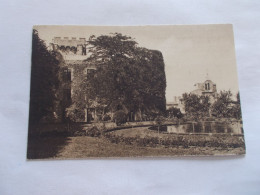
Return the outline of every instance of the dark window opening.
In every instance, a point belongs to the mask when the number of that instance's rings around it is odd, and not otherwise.
[[[205,83],[205,90],[210,90],[210,83]]]
[[[63,76],[64,81],[70,82],[71,80],[71,70],[69,69],[64,69]]]
[[[96,71],[95,69],[87,69],[87,77],[89,78],[93,78]]]
[[[65,100],[70,100],[71,98],[71,90],[69,89],[64,89],[63,92],[63,96]]]

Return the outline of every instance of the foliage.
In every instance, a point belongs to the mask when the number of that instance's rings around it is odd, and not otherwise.
[[[105,114],[102,119],[103,121],[107,121],[111,120],[111,117],[107,114]]]
[[[163,58],[162,54],[158,51],[154,51],[143,48],[137,47],[137,43],[130,37],[117,33],[109,35],[102,35],[98,37],[91,36],[88,42],[90,46],[90,50],[91,56],[86,60],[90,64],[94,64],[97,68],[96,73],[92,76],[87,78],[83,83],[85,82],[82,92],[86,93],[86,104],[90,106],[94,103],[98,105],[105,105],[106,109],[114,112],[118,110],[123,110],[127,113],[140,113],[141,117],[144,114],[149,115],[152,113],[161,113],[165,112],[165,107],[166,103],[165,96],[166,83]]]
[[[194,94],[189,94],[185,93],[184,95],[183,93],[183,99],[185,107],[185,110],[188,116],[196,120],[209,116],[210,106],[210,100],[208,96],[201,96]]]
[[[86,129],[86,134],[84,135],[88,136],[95,137],[100,137],[101,135],[101,130],[97,127],[95,126],[91,128],[87,130]]]
[[[156,124],[158,125],[162,125],[165,120],[166,119],[162,116],[157,116],[155,119]]]
[[[241,105],[240,100],[240,96],[239,91],[236,96],[236,102],[234,102],[234,104],[232,108],[233,117],[237,119],[241,119],[242,118]]]
[[[183,117],[183,115],[180,110],[179,108],[171,107],[173,108],[169,108],[168,113],[168,117],[172,118],[175,117],[179,119]]]
[[[60,64],[59,57],[60,57],[57,53],[48,51],[45,44],[43,40],[40,39],[37,31],[33,29],[32,44],[32,56],[31,61],[32,59],[31,74],[31,82],[30,105],[30,120],[29,118],[30,123],[35,123],[39,122],[44,119],[47,120],[54,120],[54,113],[56,113],[59,106],[58,103],[58,96],[57,91],[60,85],[58,73],[59,69],[59,62]]]
[[[216,101],[212,106],[212,114],[217,117],[228,118],[233,118],[240,119],[241,117],[241,110],[239,94],[238,92],[236,99],[238,100],[234,101],[232,99],[232,95],[231,91],[221,91]]]
[[[117,111],[116,111],[113,118],[115,122],[117,125],[122,125],[120,124],[126,123],[126,118],[127,120],[125,112],[123,110],[119,110]]]
[[[73,104],[68,108],[66,110],[66,114],[68,118],[72,121],[77,122],[77,120],[82,119],[84,119],[85,115],[84,110],[85,109],[81,110],[77,107],[75,106],[77,105]]]
[[[217,96],[215,99],[213,104],[210,103],[210,98],[207,96],[201,96],[193,94],[183,94],[183,100],[185,105],[186,117],[194,120],[202,119],[206,120],[206,118],[210,117],[210,112],[213,117],[222,118],[232,118],[241,119],[241,108],[240,103],[239,92],[236,97],[236,101],[233,100],[231,91],[221,91]]]
[[[87,82],[86,84],[86,79],[81,79],[85,77],[84,72],[84,68],[86,67],[81,65],[83,64],[73,64],[73,81],[71,84],[71,88],[73,89],[73,93],[71,97],[72,101],[72,103],[66,110],[66,114],[70,119],[71,120],[75,122],[80,121],[85,121],[85,111],[86,105],[90,106],[90,103],[86,100],[85,96],[87,92],[87,87],[86,89]]]
[[[162,116],[157,116],[155,119],[155,121],[158,126],[158,134],[160,130],[160,128],[161,124],[162,125],[165,120],[166,119]]]
[[[186,135],[180,136],[182,135],[174,136],[173,135],[167,136],[163,136],[162,138],[156,137],[144,136],[146,137],[141,137],[137,135],[134,137],[126,137],[109,133],[107,133],[103,136],[111,142],[116,144],[120,143],[124,143],[130,145],[135,145],[141,147],[154,147],[154,148],[159,146],[170,147],[182,147],[187,148],[196,146],[197,147],[206,147],[204,146],[211,147],[234,148],[240,148],[238,147],[244,148],[244,140],[239,137],[227,135],[223,136],[224,135],[216,135],[208,137],[209,136],[202,136]]]
[[[222,117],[226,118],[227,117],[231,117],[232,115],[231,108],[230,104],[232,103],[232,98],[231,100],[232,94],[230,91],[221,91],[219,95],[219,96],[216,101],[212,106],[212,114],[217,117]]]

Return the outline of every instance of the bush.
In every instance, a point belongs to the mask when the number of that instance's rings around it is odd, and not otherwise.
[[[126,123],[126,119],[127,119],[125,112],[122,110],[117,111],[114,115],[114,120],[115,122],[118,126],[124,123]]]
[[[163,123],[166,119],[162,116],[157,116],[155,119],[156,124],[158,125],[162,125]]]
[[[95,126],[87,130],[86,131],[86,135],[88,136],[95,137],[99,137],[101,135],[101,131]]]
[[[104,136],[112,143],[124,143],[130,145],[135,145],[141,147],[152,147],[154,148],[159,146],[159,145],[163,146],[167,148],[172,147],[182,147],[186,148],[193,147],[212,147],[233,148],[244,147],[244,140],[242,140],[238,137],[234,136],[230,136],[228,137],[219,135],[207,137],[203,136],[193,136],[189,135],[181,136],[174,136],[161,138],[155,137],[149,137],[147,136],[142,138],[138,135],[134,137],[126,137],[108,133]]]
[[[107,114],[105,114],[102,119],[104,121],[110,121],[111,119],[111,117]]]
[[[167,115],[169,116],[167,117],[173,118],[174,118],[174,117],[179,119],[183,117],[183,115],[180,110],[181,109],[173,107],[169,109]]]

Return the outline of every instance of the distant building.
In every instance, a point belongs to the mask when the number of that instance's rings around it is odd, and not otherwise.
[[[214,83],[210,80],[206,80],[205,82],[201,83],[197,83],[193,86],[195,86],[198,88],[190,92],[192,93],[192,94],[208,96],[212,96],[215,97],[217,93],[217,91],[216,84]]]
[[[202,83],[196,83],[194,86],[197,88],[189,93],[197,95],[202,96],[207,96],[210,98],[210,102],[213,103],[217,97],[217,88],[215,83],[208,79],[208,80]],[[174,96],[173,101],[166,104],[166,108],[167,110],[172,107],[179,108],[182,113],[185,113],[185,106],[181,96]]]
[[[166,110],[170,110],[169,109],[174,107],[175,108],[181,109],[179,110],[183,113],[185,113],[184,104],[182,100],[182,97],[180,96],[174,96],[174,98],[173,102],[168,102],[166,105]]]
[[[217,98],[217,88],[215,83],[210,80],[206,80],[205,82],[201,83],[197,83],[193,86],[195,86],[198,88],[192,91],[191,90],[191,94],[193,94],[201,96],[208,96],[209,98],[210,103],[214,103],[216,98]]]

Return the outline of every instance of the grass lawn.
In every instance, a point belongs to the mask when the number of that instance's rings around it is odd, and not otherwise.
[[[163,156],[186,155],[220,155],[224,153],[227,154],[242,153],[243,150],[239,148],[230,150],[231,149],[224,149],[205,147],[201,147],[181,148],[183,147],[176,148],[172,148],[158,147],[154,148],[150,147],[140,147],[131,145],[127,145],[122,143],[117,144],[111,143],[107,140],[103,138],[95,138],[85,136],[87,137],[70,137],[70,144],[66,145],[63,149],[59,151],[55,158],[61,159],[76,158],[101,157],[140,157]]]
[[[28,159],[68,159],[96,157],[152,157],[165,156],[163,157],[190,155],[226,155],[243,154],[245,153],[245,149],[241,147],[235,148],[209,147],[200,147],[196,146],[186,147],[179,146],[172,147],[168,147],[160,145],[153,147],[145,146],[147,147],[142,147],[135,144],[130,145],[123,142],[115,143],[111,143],[107,138],[103,137],[98,138],[96,137],[83,136],[73,137],[53,137],[49,136],[43,138],[31,139],[28,146]],[[141,137],[158,137],[158,132],[147,129],[150,127],[139,127],[137,128],[132,128],[120,130],[115,131],[110,133],[120,136],[129,137],[134,137],[137,135]],[[164,134],[160,133],[159,136],[161,138],[172,136],[179,136],[172,134]],[[194,137],[199,135],[192,135],[194,139]],[[203,136],[199,137],[204,139]],[[187,139],[191,139],[188,136]],[[235,139],[239,139],[236,136]]]

